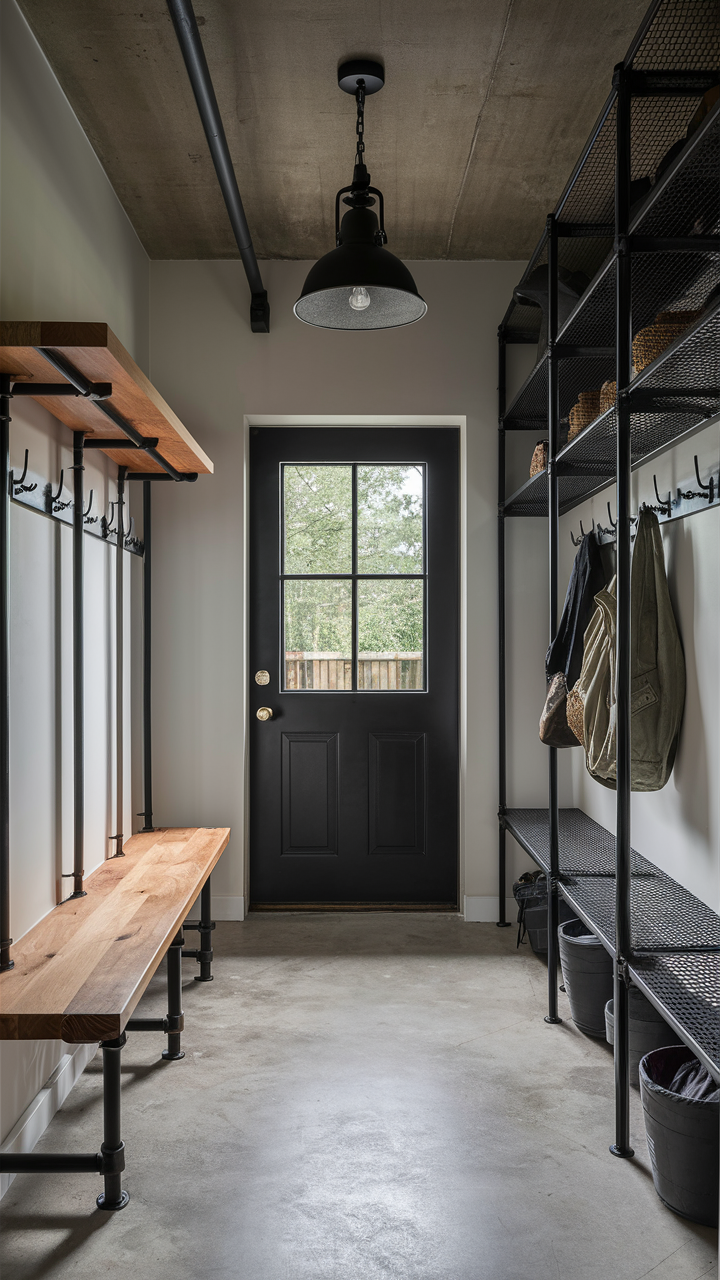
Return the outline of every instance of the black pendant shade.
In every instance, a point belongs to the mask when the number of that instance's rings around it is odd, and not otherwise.
[[[309,272],[300,297],[294,307],[294,314],[304,322],[317,327],[345,330],[383,329],[407,325],[421,319],[427,311],[427,305],[418,293],[413,277],[407,267],[384,247],[387,240],[384,228],[384,204],[381,191],[370,186],[370,176],[364,163],[364,107],[366,94],[379,91],[384,82],[384,72],[379,64],[368,62],[345,63],[339,70],[338,83],[344,91],[355,95],[358,109],[357,150],[353,183],[339,191],[336,198],[336,248],[320,259]],[[345,191],[349,193],[342,202],[350,207],[339,224],[340,198]],[[380,217],[372,210],[378,198]]]
[[[320,327],[353,330],[383,329],[412,323],[425,315],[428,307],[419,294],[410,271],[398,258],[376,242],[379,226],[376,214],[370,208],[352,208],[343,217],[340,232],[341,244],[318,261],[309,272],[300,297],[293,308],[297,317],[307,323]],[[351,305],[361,290],[368,296],[369,302],[361,295],[362,308]]]

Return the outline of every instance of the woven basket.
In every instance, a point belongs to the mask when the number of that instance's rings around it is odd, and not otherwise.
[[[572,440],[596,418],[600,411],[600,390],[581,392],[578,401],[569,412],[569,429],[568,440]]]
[[[660,312],[654,323],[639,331],[632,344],[633,364],[636,373],[640,372],[652,362],[701,315],[700,309],[691,311],[674,311]]]
[[[616,400],[616,381],[606,381],[602,386],[600,393],[600,412],[603,413],[610,409],[614,408]]]
[[[534,451],[532,457],[530,469],[530,479],[547,469],[548,451],[548,440],[542,440],[537,443]]]

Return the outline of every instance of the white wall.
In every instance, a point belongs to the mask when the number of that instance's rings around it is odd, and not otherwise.
[[[234,838],[214,877],[214,894],[235,910],[244,890],[243,843],[243,420],[248,415],[467,415],[467,643],[470,670],[467,754],[469,784],[464,795],[465,894],[486,899],[487,918],[495,918],[497,823],[495,540],[496,533],[497,325],[524,264],[419,262],[410,265],[430,311],[423,321],[406,329],[372,333],[344,333],[313,329],[298,322],[291,312],[309,263],[267,262],[261,265],[271,301],[271,334],[251,334],[248,321],[248,292],[241,266],[235,263],[152,263],[151,268],[151,377],[216,463],[215,476],[186,489],[163,486],[154,490],[154,704],[156,821],[231,824]]]
[[[78,122],[14,0],[2,0],[0,252],[1,258],[0,314],[4,320],[107,321],[144,370],[148,368],[149,262]],[[16,940],[56,904],[62,872],[72,867],[72,712],[70,531],[14,505],[11,512],[11,930]],[[86,581],[86,871],[108,856],[108,836],[114,833],[114,566],[111,548],[89,537],[85,539]],[[21,471],[25,447],[29,448],[31,480],[58,482],[61,467],[70,480],[72,433],[31,400],[12,401],[10,465]],[[57,1042],[1,1045],[2,1085],[0,1092],[0,1138],[2,1142],[60,1061],[64,1048]],[[95,512],[114,496],[116,468],[99,453],[86,457],[85,485],[95,490]],[[125,831],[132,821],[128,773]],[[129,698],[126,740],[129,749]]]
[[[3,319],[100,321],[108,323],[142,368],[148,372],[148,259],[75,115],[14,0],[4,0],[0,9],[2,56],[0,86],[2,181],[0,188],[0,251],[2,255],[1,307]]]

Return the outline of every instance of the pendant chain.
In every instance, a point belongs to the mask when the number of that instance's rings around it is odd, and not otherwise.
[[[357,162],[361,164],[363,154],[365,149],[364,138],[364,116],[365,94],[365,81],[361,79],[357,82],[356,96],[357,108],[357,122],[356,126],[357,142]]]

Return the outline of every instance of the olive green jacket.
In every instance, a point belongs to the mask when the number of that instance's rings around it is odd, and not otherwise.
[[[631,774],[633,791],[655,791],[664,787],[672,773],[682,720],[685,695],[685,663],[668,589],[662,541],[656,514],[647,508],[641,509],[633,554],[631,580]],[[616,714],[615,663],[616,598],[614,581],[594,598],[598,607],[585,633],[583,667],[578,684],[584,701],[583,720],[587,768],[591,775],[608,788],[616,788],[615,722]]]

